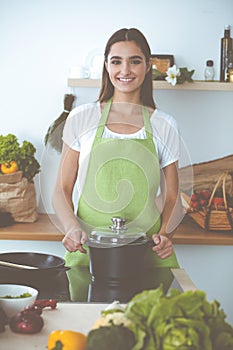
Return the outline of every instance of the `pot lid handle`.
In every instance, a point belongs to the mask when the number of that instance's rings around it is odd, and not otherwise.
[[[126,224],[125,226],[126,220],[127,219],[120,217],[114,217],[112,218],[111,218],[113,225],[109,227],[112,231],[113,232],[126,231],[127,229]]]

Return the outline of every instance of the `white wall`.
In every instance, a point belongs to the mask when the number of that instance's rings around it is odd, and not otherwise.
[[[145,0],[140,2],[120,0],[115,2],[67,0],[0,0],[0,88],[1,134],[15,133],[21,141],[25,139],[33,142],[37,149],[37,157],[42,165],[39,187],[39,176],[36,177],[36,183],[39,211],[51,211],[51,194],[56,175],[59,156],[54,151],[44,149],[43,139],[49,126],[60,114],[63,109],[64,94],[70,91],[77,94],[77,104],[96,99],[99,89],[79,89],[71,90],[67,88],[67,79],[70,67],[83,63],[90,54],[103,50],[108,37],[116,30],[122,27],[136,27],[143,31],[151,46],[153,53],[174,53],[177,66],[195,69],[194,79],[202,79],[206,60],[214,59],[217,80],[219,76],[220,54],[220,39],[223,34],[224,24],[230,24],[233,28],[233,0],[152,0]],[[155,98],[159,107],[174,115],[178,122],[193,163],[217,158],[233,153],[233,140],[232,136],[233,124],[232,92],[155,91]],[[231,270],[224,251],[216,246],[216,256],[210,246],[206,248],[179,246],[177,252],[182,266],[187,269],[191,277],[200,289],[205,289],[211,297],[219,299],[232,314],[232,300],[229,300],[229,290],[232,294]],[[218,278],[223,273],[225,260],[228,274],[221,291]],[[222,262],[221,267],[214,273],[212,267],[214,257]],[[57,252],[53,244],[36,247],[45,251]],[[42,204],[43,198],[45,209]],[[206,276],[210,281],[209,285]]]
[[[84,89],[69,90],[67,86],[67,79],[70,67],[86,62],[94,52],[102,52],[109,36],[116,30],[122,27],[137,27],[144,32],[151,46],[153,53],[173,53],[178,67],[185,66],[195,71],[194,79],[202,79],[206,60],[214,59],[217,79],[219,78],[220,40],[226,23],[233,25],[233,0],[179,0],[175,1],[147,0],[137,3],[133,0],[112,2],[106,6],[106,1],[48,0],[0,0],[0,46],[1,50],[0,67],[0,106],[2,123],[0,129],[0,134],[15,133],[21,141],[25,139],[33,142],[37,149],[37,157],[42,165],[40,190],[38,175],[36,181],[39,211],[51,211],[51,193],[55,179],[57,166],[59,158],[57,154],[44,149],[43,139],[49,126],[60,114],[63,108],[64,93],[71,92],[77,94],[77,104],[95,99],[98,95],[98,89],[92,89],[91,94]],[[233,117],[231,92],[211,92],[157,91],[155,97],[159,107],[174,115],[178,122],[193,163],[232,154],[233,144],[232,137]],[[43,209],[40,191],[45,204]]]

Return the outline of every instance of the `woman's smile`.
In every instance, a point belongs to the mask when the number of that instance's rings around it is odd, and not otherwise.
[[[129,83],[127,82],[131,82],[136,78],[123,78],[119,77],[118,79],[120,82]]]

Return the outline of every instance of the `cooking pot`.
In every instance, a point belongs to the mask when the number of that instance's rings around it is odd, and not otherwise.
[[[114,217],[112,219],[112,225],[108,228],[98,228],[92,231],[88,240],[87,245],[89,246],[90,256],[90,272],[94,280],[106,280],[113,285],[116,281],[138,277],[144,270],[144,257],[149,247],[153,246],[152,240],[148,240],[146,234],[139,229],[136,228],[130,229],[125,226],[126,218]]]

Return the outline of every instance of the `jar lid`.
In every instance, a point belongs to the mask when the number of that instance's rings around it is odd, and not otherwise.
[[[207,60],[207,62],[206,63],[208,67],[212,67],[214,63],[213,60]]]
[[[104,227],[100,227],[96,228],[91,232],[87,242],[87,245],[91,247],[109,247],[120,246],[128,244],[139,244],[143,243],[147,241],[146,233],[138,228],[127,228],[125,224],[126,219],[124,218],[113,217],[112,220],[113,225],[108,228]]]

